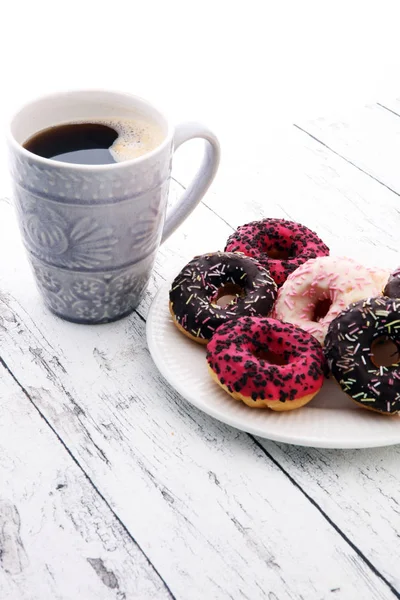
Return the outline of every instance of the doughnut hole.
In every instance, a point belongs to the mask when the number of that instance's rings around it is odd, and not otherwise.
[[[230,305],[236,302],[237,298],[244,297],[245,294],[243,288],[237,284],[229,283],[220,287],[212,299],[212,304],[220,307],[221,308],[225,308]]]
[[[253,353],[254,356],[259,359],[264,360],[270,364],[280,366],[288,364],[289,361],[285,359],[284,354],[279,354],[265,348],[263,348],[258,350]]]
[[[313,305],[312,311],[311,320],[315,322],[319,322],[325,318],[329,311],[332,304],[332,300],[324,296],[319,297]]]
[[[400,349],[396,343],[388,336],[380,336],[374,340],[371,346],[371,360],[376,367],[388,367],[396,365],[400,362]]]
[[[281,260],[289,260],[289,259],[294,257],[294,253],[289,249],[281,249],[274,247],[272,247],[266,251],[267,256],[272,259]]]
[[[294,258],[296,254],[296,250],[292,243],[288,242],[284,240],[272,240],[265,246],[265,253],[270,259],[277,260],[288,260]]]

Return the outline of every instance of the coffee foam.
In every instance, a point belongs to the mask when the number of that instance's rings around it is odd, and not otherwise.
[[[165,136],[160,126],[153,122],[140,117],[129,119],[120,118],[98,119],[90,121],[106,125],[112,128],[118,133],[118,137],[109,150],[113,157],[117,162],[121,162],[139,157],[153,150],[162,143]]]
[[[122,162],[139,157],[153,150],[161,144],[165,136],[161,127],[153,121],[147,120],[142,117],[132,118],[124,118],[113,117],[113,118],[95,119],[75,121],[72,123],[96,123],[108,126],[117,131],[118,137],[109,149],[110,152],[116,162]]]

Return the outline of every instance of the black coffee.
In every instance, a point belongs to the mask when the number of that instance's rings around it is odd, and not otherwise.
[[[42,130],[26,141],[23,145],[29,151],[39,156],[69,163],[94,165],[99,164],[108,164],[117,162],[111,153],[110,148],[119,135],[116,130],[104,124],[89,123],[80,123],[61,125]]]
[[[94,120],[90,122],[78,122],[59,125],[42,130],[38,132],[23,143],[23,147],[35,154],[42,157],[64,162],[78,164],[97,165],[114,163],[136,158],[151,151],[161,143],[164,137],[162,129],[153,121],[140,117],[136,118],[115,118]]]

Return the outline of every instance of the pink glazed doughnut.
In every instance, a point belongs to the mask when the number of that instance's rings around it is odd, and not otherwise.
[[[369,297],[381,296],[385,281],[388,273],[382,270],[368,268],[349,258],[328,256],[309,260],[290,275],[279,291],[274,310],[273,316],[283,321],[295,324],[316,337],[319,342],[323,345],[330,322],[335,318],[350,304]]]
[[[322,347],[314,337],[296,326],[269,318],[256,317],[242,317],[220,326],[210,340],[207,347],[207,360],[210,373],[215,382],[236,400],[240,400],[252,408],[269,408],[276,411],[285,411],[299,408],[309,402],[323,385],[325,360]]]
[[[225,251],[234,252],[239,252],[256,259],[268,270],[278,286],[282,285],[290,273],[308,260],[316,257],[329,255],[329,249],[319,237],[313,231],[298,223],[282,219],[268,218],[259,221],[255,221],[241,226],[228,238]]]

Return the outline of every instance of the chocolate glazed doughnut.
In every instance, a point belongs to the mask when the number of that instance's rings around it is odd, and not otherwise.
[[[384,287],[383,295],[393,298],[400,298],[400,267],[398,267],[390,276],[385,288]]]
[[[269,272],[256,261],[240,253],[215,252],[196,257],[185,266],[173,282],[170,291],[170,311],[176,326],[188,337],[201,344],[206,344],[217,328],[222,324],[241,315],[256,315],[269,316],[276,297],[277,288]]]
[[[342,313],[331,322],[325,341],[325,350],[331,372],[345,393],[361,406],[384,414],[391,415],[400,411],[400,371],[399,354],[397,351],[397,362],[389,366],[377,366],[373,361],[373,353],[374,343],[380,339],[389,340],[400,350],[400,299],[396,300],[386,297],[379,297],[360,301],[351,305]]]

